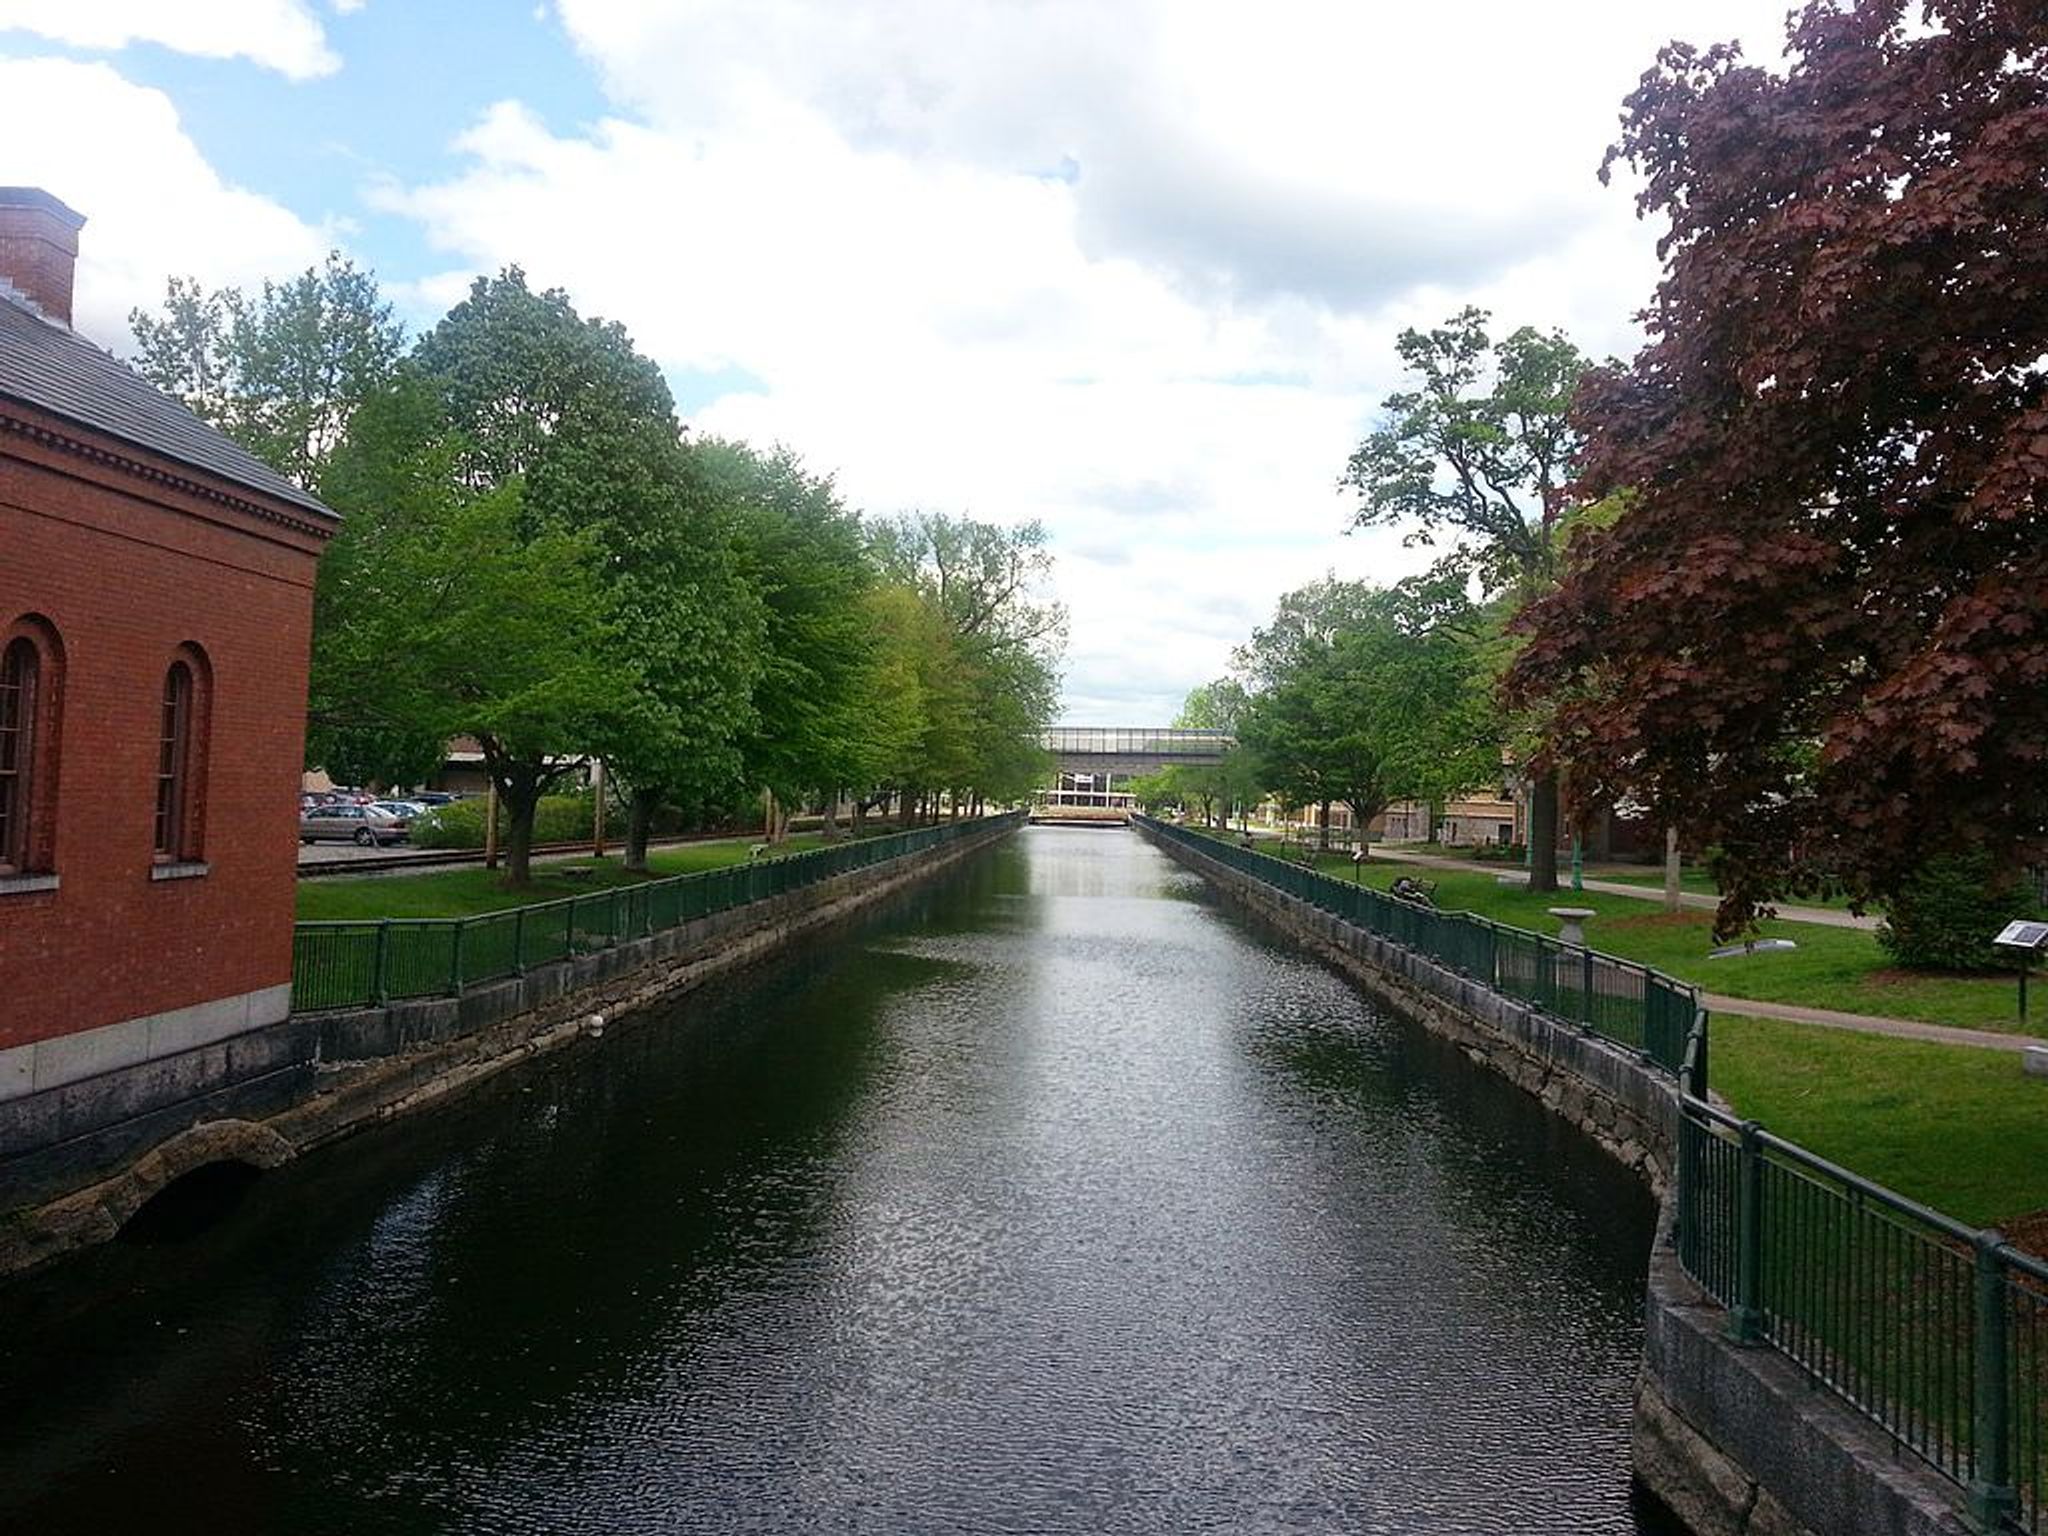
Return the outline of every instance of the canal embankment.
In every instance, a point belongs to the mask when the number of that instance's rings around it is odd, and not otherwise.
[[[0,1529],[97,1536],[106,1530],[755,1532],[935,1536],[1018,1529],[1061,1536],[1212,1532],[1678,1536],[1630,1483],[1627,1419],[1641,1342],[1639,1254],[1651,1239],[1654,1202],[1529,1100],[1123,832],[1033,828],[778,955],[422,1113],[293,1159],[176,1239],[140,1230],[8,1289],[0,1349]]]
[[[1225,894],[1542,1104],[1659,1192],[1659,1232],[1647,1258],[1644,1349],[1631,1433],[1637,1478],[1699,1536],[1940,1536],[2039,1528],[2041,1355],[2033,1346],[2042,1299],[2032,1263],[1798,1149],[1738,1124],[1706,1102],[1707,1024],[1690,990],[1583,949],[1562,954],[1532,934],[1534,965],[1499,925],[1419,910],[1179,829],[1137,821],[1138,831]],[[1674,1039],[1682,996],[1692,997],[1692,1017]]]
[[[770,956],[970,857],[1023,825],[1022,815],[1003,815],[464,920],[300,924],[290,1015],[279,1022],[53,1086],[0,1105],[0,1276],[24,1272],[113,1237],[148,1201],[185,1175],[228,1162],[265,1170],[373,1125],[421,1111],[512,1068],[629,1025],[638,1013]]]

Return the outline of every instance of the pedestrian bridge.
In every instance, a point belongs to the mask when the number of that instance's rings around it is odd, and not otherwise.
[[[1230,731],[1172,727],[1053,726],[1045,732],[1041,742],[1054,759],[1054,782],[1034,796],[1032,817],[1039,820],[1121,820],[1136,804],[1128,789],[1130,779],[1172,767],[1205,767],[1218,765],[1235,741]]]
[[[1170,766],[1215,766],[1235,741],[1229,731],[1172,727],[1127,727],[1053,726],[1044,733],[1043,746],[1055,756],[1057,772],[1066,773],[1107,774],[1128,777],[1155,772]]]

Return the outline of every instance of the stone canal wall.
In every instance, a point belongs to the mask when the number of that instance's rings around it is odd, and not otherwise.
[[[1643,1065],[1640,1056],[1488,987],[1174,841],[1152,837],[1140,823],[1137,829],[1169,856],[1200,873],[1232,899],[1286,930],[1297,940],[1403,1014],[1457,1045],[1473,1063],[1509,1079],[1579,1130],[1661,1194],[1673,1168],[1677,1106],[1667,1081]]]
[[[178,1176],[212,1163],[235,1160],[265,1169],[357,1130],[433,1105],[505,1069],[601,1035],[637,1012],[755,961],[956,864],[1017,828],[1007,817],[985,831],[572,959],[546,964],[460,995],[393,1002],[382,1006],[302,1014],[175,1057],[117,1070],[6,1106],[0,1121],[0,1275],[22,1272],[113,1236],[142,1204]]]
[[[1675,1084],[1633,1053],[1581,1031],[1170,839],[1155,837],[1139,822],[1137,829],[1170,857],[1199,873],[1232,900],[1283,930],[1406,1017],[1459,1046],[1470,1061],[1517,1084],[1647,1182],[1661,1197],[1658,1236],[1649,1259],[1644,1362],[1637,1386],[1633,1440],[1636,1476],[1698,1536],[1968,1536],[1956,1489],[1771,1349],[1736,1346],[1724,1336],[1725,1312],[1686,1276],[1670,1239],[1675,1203],[1671,1196],[1678,1118]]]

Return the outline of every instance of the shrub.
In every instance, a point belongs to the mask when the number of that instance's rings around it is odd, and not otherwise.
[[[2033,905],[2030,892],[2018,881],[1996,882],[1989,855],[1975,853],[1948,855],[1927,861],[1887,906],[1886,919],[1877,932],[1880,946],[1903,967],[1940,970],[1986,970],[2011,968],[2013,960],[1993,948],[1990,941],[2008,921],[2028,915]]]
[[[484,847],[484,798],[474,798],[438,807],[414,822],[411,832],[411,843],[421,848],[472,849]],[[536,844],[587,839],[593,834],[593,795],[586,793],[543,797],[537,804],[533,837]],[[498,819],[501,845],[504,833],[504,816]],[[623,824],[614,823],[622,836]]]

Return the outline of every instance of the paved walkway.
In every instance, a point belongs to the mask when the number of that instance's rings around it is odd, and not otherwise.
[[[1888,1037],[2018,1053],[2033,1045],[2048,1044],[2038,1037],[1967,1028],[1703,992],[1702,1001],[1710,1012],[1760,1017]],[[1834,909],[1781,906],[1778,915],[1785,920],[1867,930],[1876,928],[1878,920]],[[1486,869],[1485,864],[1376,846],[1374,857],[1464,872]],[[1587,878],[1585,890],[1662,902],[1662,889]],[[1716,905],[1715,898],[1687,892],[1682,897],[1685,906],[1710,910]]]
[[[1485,872],[1522,876],[1520,869],[1494,867],[1479,861],[1416,853],[1376,844],[1372,851],[1373,857],[1466,873]],[[1873,916],[1860,916],[1839,909],[1784,905],[1777,908],[1779,919],[1825,926],[1869,931],[1877,929],[1881,920]],[[1583,880],[1583,890],[1661,903],[1664,895],[1661,888],[1590,878]],[[1689,892],[1681,894],[1681,903],[1687,908],[1711,911],[1719,905],[1716,897]],[[1560,904],[1572,894],[1569,890],[1559,891]]]
[[[1775,1019],[1868,1034],[2017,1053],[2036,1045],[2048,1045],[2048,1041],[2032,1036],[1940,1025],[1926,1022],[1860,1014],[1702,992],[1701,1000],[1710,1012]]]

